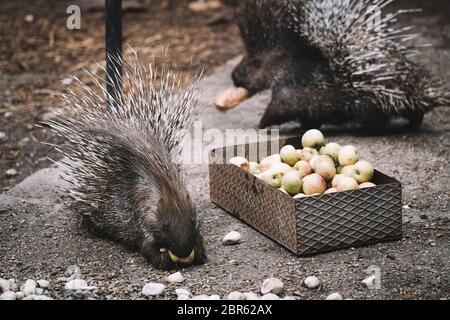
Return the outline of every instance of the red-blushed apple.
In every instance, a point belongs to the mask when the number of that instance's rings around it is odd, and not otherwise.
[[[360,184],[366,182],[368,182],[372,180],[374,175],[374,168],[368,161],[360,160],[354,165],[354,169],[353,178]]]
[[[322,132],[316,129],[313,129],[309,130],[303,134],[301,142],[303,147],[317,148],[323,146],[325,141],[324,134],[323,136]]]
[[[299,172],[294,170],[285,174],[282,178],[282,188],[287,191],[290,195],[295,195],[301,192],[302,188],[302,180],[301,176]]]
[[[322,155],[326,155],[330,157],[336,165],[337,164],[339,163],[338,158],[339,151],[340,151],[342,147],[338,144],[333,142],[327,144],[321,148],[319,153]]]
[[[248,170],[250,174],[255,175],[260,173],[260,171],[259,164],[255,162],[249,162],[249,170]]]
[[[291,145],[285,145],[280,151],[280,156],[282,161],[287,164],[291,166],[293,166],[300,160],[299,153],[298,155],[296,148]]]
[[[359,159],[359,155],[358,151],[354,146],[348,145],[343,147],[342,147],[339,152],[338,157],[339,165],[343,166],[352,165],[356,163]]]
[[[294,166],[294,169],[298,171],[302,177],[304,177],[313,173],[313,170],[309,162],[303,160],[299,160]]]
[[[350,165],[343,167],[340,174],[351,177],[353,177],[353,176],[355,169],[354,165]]]
[[[366,188],[374,187],[377,185],[371,182],[363,182],[365,183],[361,183],[359,186],[359,189]]]
[[[315,156],[319,155],[319,153],[316,149],[307,147],[306,147],[302,149],[299,154],[300,158],[300,160],[309,161]]]
[[[314,173],[303,178],[303,193],[307,195],[312,195],[316,193],[322,194],[326,189],[326,183],[322,176],[316,173]]]
[[[269,169],[275,164],[278,164],[282,162],[279,154],[274,154],[263,159],[260,163],[260,171],[263,172],[264,172]]]
[[[347,176],[348,175],[342,174],[339,174],[335,175],[335,176],[332,181],[332,185],[331,183],[332,188],[336,188],[337,184],[339,180],[340,179]]]
[[[325,180],[325,181],[329,181],[333,179],[333,178],[336,174],[336,170],[335,165],[332,159],[327,155],[320,155],[322,156],[318,156],[318,158],[314,160],[313,165],[313,170],[318,174],[322,176]]]
[[[246,158],[242,157],[235,157],[231,159],[228,161],[232,164],[237,166],[246,171],[248,171],[249,167],[249,162]]]
[[[314,165],[315,161],[320,157],[317,155],[313,156],[312,158],[309,162],[309,163],[314,170]]]
[[[346,176],[340,179],[339,180],[337,184],[336,189],[339,192],[347,191],[351,190],[355,190],[359,188],[359,186],[357,182],[354,178]]]
[[[335,188],[329,188],[331,189],[327,189],[324,193],[325,194],[329,194],[338,192],[337,191],[337,189]]]
[[[268,169],[270,170],[267,170],[261,174],[261,178],[262,180],[270,185],[275,188],[280,188],[281,186],[281,178],[278,173],[274,170],[272,169]]]

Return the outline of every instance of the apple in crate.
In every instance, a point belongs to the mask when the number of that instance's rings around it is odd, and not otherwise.
[[[300,160],[309,161],[315,156],[319,155],[319,153],[316,149],[308,147],[306,147],[299,151],[297,149],[297,151],[299,154]]]
[[[300,157],[296,149],[291,145],[286,145],[281,149],[280,154],[281,160],[285,163],[291,166],[294,166],[300,159]]]
[[[261,174],[261,180],[262,180],[270,185],[275,188],[280,188],[281,186],[281,177],[275,170],[271,169],[267,170]]]
[[[339,192],[347,191],[351,190],[355,190],[359,188],[359,186],[357,182],[354,178],[346,176],[342,178],[337,182],[336,190]]]
[[[301,141],[302,142],[302,146],[305,147],[315,148],[323,146],[325,141],[324,135],[318,130],[316,129],[311,129],[304,133],[304,134]]]
[[[355,166],[353,165],[350,165],[343,167],[340,174],[351,177],[353,177],[355,169]]]
[[[356,163],[359,159],[359,155],[358,150],[353,146],[349,145],[341,148],[339,152],[338,157],[339,165],[343,166],[352,165]]]
[[[336,174],[336,170],[334,162],[329,156],[325,155],[320,155],[322,156],[318,156],[318,158],[313,161],[313,166],[312,166],[315,172],[316,173],[320,175],[327,181],[329,181],[333,179],[333,178]]]
[[[338,192],[336,188],[329,188],[331,189],[327,189],[324,193],[325,194],[329,194]]]
[[[304,160],[300,160],[294,165],[294,169],[298,171],[302,177],[304,177],[313,173],[313,169],[309,163],[310,162],[308,162]]]
[[[332,181],[332,188],[336,188],[338,181],[342,178],[348,176],[344,174],[336,174]]]
[[[339,152],[342,148],[339,144],[332,142],[325,145],[325,146],[321,148],[319,153],[322,155],[326,155],[330,157],[333,161],[336,165],[337,164],[339,163],[338,158]]]
[[[295,195],[300,193],[302,189],[302,178],[299,172],[295,170],[294,170],[290,172],[289,172],[282,177],[282,188],[287,191],[290,195]]]
[[[353,178],[359,183],[362,184],[360,183],[368,182],[372,180],[374,175],[374,167],[367,161],[362,160],[357,162],[354,166]]]
[[[295,169],[285,163],[280,163],[272,166],[270,170],[276,171],[274,172],[279,175],[280,179],[281,178],[286,174],[292,171],[295,171]]]
[[[316,173],[314,173],[303,178],[303,191],[305,195],[322,194],[326,189],[326,183],[323,177]]]
[[[264,172],[272,167],[273,165],[282,163],[281,158],[279,154],[274,154],[263,159],[260,163],[260,171],[263,172]]]
[[[366,188],[374,187],[377,185],[371,182],[363,182],[365,183],[361,183],[359,186],[359,189]]]
[[[258,163],[254,162],[249,162],[249,170],[248,170],[250,174],[255,175],[260,174],[260,168]]]
[[[246,158],[242,157],[235,157],[231,159],[228,161],[232,164],[237,166],[246,171],[248,171],[249,167],[249,162]]]

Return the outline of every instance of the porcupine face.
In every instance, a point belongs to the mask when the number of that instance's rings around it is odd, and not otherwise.
[[[193,265],[198,265],[203,264],[206,260],[205,250],[203,243],[203,239],[199,231],[199,227],[196,220],[196,213],[194,208],[188,199],[189,207],[176,206],[172,203],[168,206],[162,199],[158,204],[158,213],[159,219],[151,227],[152,241],[146,241],[145,239],[141,250],[144,256],[148,258],[153,265],[158,269],[167,270],[183,268]]]

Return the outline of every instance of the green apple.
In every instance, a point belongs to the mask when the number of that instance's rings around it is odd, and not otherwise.
[[[344,167],[343,167],[340,174],[350,177],[353,177],[355,169],[354,165],[349,165]]]
[[[300,160],[299,153],[298,155],[296,148],[291,145],[286,145],[281,149],[280,154],[282,161],[287,164],[291,166],[293,166]]]
[[[235,157],[231,159],[228,161],[232,164],[237,166],[246,171],[248,171],[249,167],[249,162],[246,158],[242,157]]]
[[[262,180],[270,185],[275,188],[280,188],[281,186],[281,178],[278,173],[274,170],[272,169],[268,169],[270,170],[267,170],[261,174],[261,178]]]
[[[281,179],[285,174],[286,174],[292,171],[295,171],[295,169],[285,163],[278,163],[280,164],[275,164],[270,168],[273,170],[278,174]]]
[[[343,166],[352,165],[356,163],[359,159],[359,155],[358,150],[353,146],[349,145],[341,148],[339,152],[338,157],[339,165]]]
[[[295,170],[285,174],[282,178],[282,188],[287,191],[290,195],[295,195],[301,192],[302,186],[302,180],[301,176],[299,172]]]
[[[328,155],[322,155],[315,159],[312,166],[315,172],[316,173],[322,176],[325,180],[325,181],[329,181],[333,179],[333,178],[336,174],[336,170],[334,162]]]
[[[352,190],[355,190],[359,188],[359,186],[357,182],[354,178],[346,176],[340,179],[339,180],[336,187],[337,191],[340,192]]]
[[[337,191],[337,189],[335,188],[329,188],[331,189],[327,189],[324,193],[325,194],[329,194],[338,192]]]
[[[340,151],[342,147],[338,144],[333,142],[327,144],[321,148],[319,153],[322,155],[327,155],[332,159],[335,164],[337,164],[339,163],[338,158],[339,151]]]
[[[325,141],[324,134],[323,136],[322,132],[316,129],[313,129],[309,130],[303,134],[301,142],[303,147],[317,148],[323,146]]]
[[[303,191],[306,195],[321,194],[326,190],[326,183],[322,176],[316,173],[314,173],[303,178]]]
[[[263,159],[260,163],[260,171],[263,172],[264,172],[272,167],[273,165],[281,163],[281,158],[279,154],[274,154]]]
[[[371,182],[363,182],[365,183],[361,183],[359,186],[359,189],[366,188],[374,187],[377,185]]]
[[[255,175],[260,173],[260,171],[259,164],[255,162],[249,162],[249,173]]]
[[[319,153],[316,149],[308,147],[305,147],[299,152],[300,160],[310,161],[313,157],[319,155]]]
[[[354,166],[354,170],[353,177],[357,182],[361,184],[361,183],[368,182],[372,180],[374,175],[374,168],[368,161],[360,160]]]
[[[332,188],[336,188],[337,184],[339,180],[340,179],[347,176],[348,175],[342,174],[336,174],[332,181]]]
[[[294,169],[298,171],[302,177],[304,177],[314,172],[311,166],[308,162],[304,160],[300,160],[294,165]]]

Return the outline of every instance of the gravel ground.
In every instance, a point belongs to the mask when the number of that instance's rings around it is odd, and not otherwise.
[[[207,165],[187,166],[186,171],[189,190],[198,204],[209,262],[203,266],[181,270],[184,279],[183,283],[171,284],[165,278],[171,273],[154,270],[140,255],[108,241],[92,237],[79,229],[66,200],[55,192],[59,168],[43,169],[7,192],[0,195],[0,278],[15,278],[17,283],[23,284],[28,278],[50,280],[48,295],[54,298],[68,298],[65,288],[69,275],[65,271],[71,265],[77,265],[88,285],[97,287],[91,297],[105,299],[153,299],[144,297],[141,292],[145,283],[158,282],[167,285],[160,299],[175,299],[175,288],[187,288],[194,294],[217,294],[224,297],[233,291],[259,291],[265,278],[274,276],[282,280],[285,288],[281,296],[295,296],[299,299],[324,299],[332,293],[339,292],[344,299],[450,299],[450,189],[448,185],[450,178],[450,108],[439,108],[427,115],[422,130],[417,133],[405,133],[400,130],[392,130],[377,137],[366,137],[351,131],[325,130],[328,140],[357,146],[366,159],[372,162],[379,170],[397,178],[403,185],[403,226],[404,238],[400,241],[340,251],[307,258],[299,258],[259,233],[214,206],[209,199]],[[203,116],[205,128],[251,128],[256,126],[269,98],[267,92],[250,99],[238,108],[225,114],[209,108]],[[426,39],[435,44],[435,50],[426,57],[431,67],[448,73],[450,63],[448,39],[441,33]],[[237,60],[233,60],[214,76],[204,80],[204,102],[209,103],[217,91],[230,85],[229,72]],[[381,285],[379,289],[368,289],[361,281],[367,277],[366,269],[370,266],[380,267]],[[240,232],[243,240],[235,246],[224,246],[221,241],[224,235],[233,230]],[[318,289],[308,289],[301,283],[309,275],[316,275],[322,283]],[[434,19],[414,21],[425,25],[437,23]],[[442,26],[448,32],[448,23]]]

